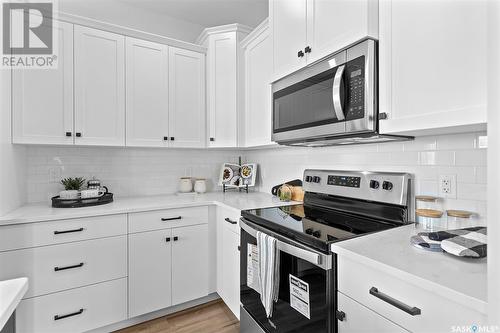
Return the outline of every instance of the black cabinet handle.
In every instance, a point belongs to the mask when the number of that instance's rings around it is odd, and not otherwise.
[[[338,311],[337,309],[336,314],[336,319],[338,319],[340,321],[344,321],[344,320],[346,316],[346,314],[342,311]]]
[[[62,234],[70,233],[79,232],[83,231],[84,229],[82,226],[81,228],[68,230],[58,231],[57,230],[55,231],[54,232],[55,235]]]
[[[234,225],[238,223],[237,221],[234,221],[229,218],[225,218],[225,221],[229,223]]]
[[[163,139],[164,141],[168,141],[168,137],[166,136],[164,136]]]
[[[74,316],[82,314],[84,310],[82,307],[81,309],[75,312],[63,315],[56,315],[54,316],[54,320],[58,320]]]
[[[66,137],[71,137],[72,136],[72,132],[67,132],[65,133]]]
[[[386,302],[407,313],[413,316],[421,314],[421,310],[418,308],[409,306],[400,301],[393,298],[383,293],[379,292],[377,288],[375,287],[371,287],[369,291],[370,294],[380,299],[385,302]]]
[[[379,113],[379,120],[384,120],[388,119],[388,114],[384,112],[380,112],[382,113]]]
[[[209,141],[210,140],[212,142],[216,141],[215,140],[215,138],[214,137],[210,137]]]
[[[165,218],[161,218],[161,221],[165,221],[178,220],[182,219],[182,216],[176,216],[178,217]]]
[[[305,53],[310,53],[312,51],[310,47],[311,46],[308,46],[304,49]]]
[[[299,50],[297,54],[297,55],[299,58],[304,56],[304,52],[301,50]]]
[[[175,137],[170,137],[170,140],[173,141],[175,140]]]
[[[178,241],[179,238],[176,236],[174,236],[173,239],[174,241]]]
[[[237,247],[238,251],[241,251],[241,247],[239,246]]]
[[[166,242],[170,242],[171,240],[171,238],[170,237],[166,237]]]
[[[76,134],[76,137],[81,137],[82,135],[82,133],[80,132],[76,132],[75,136]]]
[[[69,266],[59,267],[54,267],[54,271],[59,271],[71,269],[82,267],[84,264],[82,261],[81,263]]]

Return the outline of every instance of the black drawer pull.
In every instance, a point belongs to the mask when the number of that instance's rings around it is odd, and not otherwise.
[[[56,315],[54,316],[54,320],[58,320],[74,316],[82,314],[84,310],[82,307],[81,309],[75,312],[63,315]]]
[[[344,321],[344,320],[346,316],[346,314],[342,311],[336,311],[336,319],[340,321]]]
[[[178,220],[182,219],[182,217],[180,216],[176,216],[178,217],[165,218],[161,218],[161,221],[165,221]]]
[[[60,234],[70,233],[79,232],[83,231],[84,229],[82,226],[81,228],[68,230],[58,231],[54,231],[54,233],[55,235]]]
[[[225,221],[229,223],[234,225],[238,223],[237,221],[234,221],[229,218],[225,218]]]
[[[72,132],[67,132],[65,133],[66,137],[71,137],[72,136]]]
[[[370,294],[380,299],[385,302],[386,302],[407,313],[413,316],[422,314],[420,309],[416,307],[412,307],[405,304],[400,301],[393,298],[383,293],[379,292],[377,288],[375,287],[371,287],[369,291]]]
[[[60,271],[70,269],[78,268],[83,266],[84,264],[82,261],[81,263],[69,266],[59,267],[54,267],[54,271]]]
[[[176,236],[174,236],[173,239],[174,241],[178,241],[179,238]]]
[[[171,238],[170,237],[166,237],[166,242],[170,242],[171,240]]]
[[[82,137],[82,133],[81,132],[77,132],[76,135],[76,137]]]

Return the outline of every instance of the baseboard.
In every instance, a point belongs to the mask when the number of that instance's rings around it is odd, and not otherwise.
[[[160,310],[143,315],[135,317],[113,324],[93,330],[88,332],[95,333],[107,333],[135,325],[174,313],[196,306],[216,300],[220,299],[220,297],[217,293],[213,293],[204,297],[191,301]]]

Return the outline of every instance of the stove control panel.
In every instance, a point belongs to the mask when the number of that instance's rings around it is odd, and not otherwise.
[[[353,187],[358,188],[360,187],[361,177],[352,177],[346,176],[332,175],[328,175],[328,179],[327,184],[330,185],[349,187]]]

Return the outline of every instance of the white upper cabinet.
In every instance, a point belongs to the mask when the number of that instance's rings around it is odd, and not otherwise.
[[[169,113],[168,104],[169,100],[168,87],[168,46],[138,39],[126,37],[126,146],[140,146],[159,147],[168,146],[169,126]]]
[[[123,146],[125,142],[125,36],[81,26],[75,26],[74,30],[75,98],[75,143],[85,145],[96,145]]]
[[[56,35],[58,39],[58,49],[57,53],[58,59],[58,65],[56,69],[21,69],[12,71],[12,123],[13,143],[34,144],[73,144],[73,25],[63,22],[58,22],[55,26],[58,30]]]
[[[387,119],[380,121],[380,133],[430,134],[485,129],[486,120],[486,40],[487,36],[486,25],[487,20],[486,1],[452,1],[441,0],[437,1],[380,1],[380,40],[379,44],[380,66],[380,112],[387,112]]]
[[[307,56],[307,62],[309,63],[317,60],[368,36],[378,39],[378,1],[374,0],[307,0],[307,45],[311,49]]]
[[[274,72],[275,76],[282,76],[298,69],[306,64],[306,59],[304,49],[307,44],[307,25],[306,21],[307,17],[306,0],[270,0],[270,19],[271,33],[273,40],[273,52]]]
[[[269,32],[268,21],[266,20],[253,31],[242,43],[242,48],[244,49],[245,69],[245,113],[244,122],[245,126],[244,137],[244,146],[249,147],[267,145],[271,144],[271,120],[272,116],[271,112],[272,108],[271,88],[272,70],[272,40]]]
[[[241,128],[243,127],[242,116],[244,105],[244,72],[243,53],[240,47],[240,43],[250,30],[250,28],[237,24],[223,26],[205,29],[198,42],[208,48],[207,56],[208,126],[209,147],[237,147],[241,138]]]
[[[378,0],[270,0],[270,24],[273,43],[274,79],[282,77],[333,52],[337,51],[366,37],[378,38]]]
[[[171,47],[169,50],[169,134],[171,147],[188,147],[201,148],[206,146],[206,119],[205,96],[205,55],[197,52]]]

